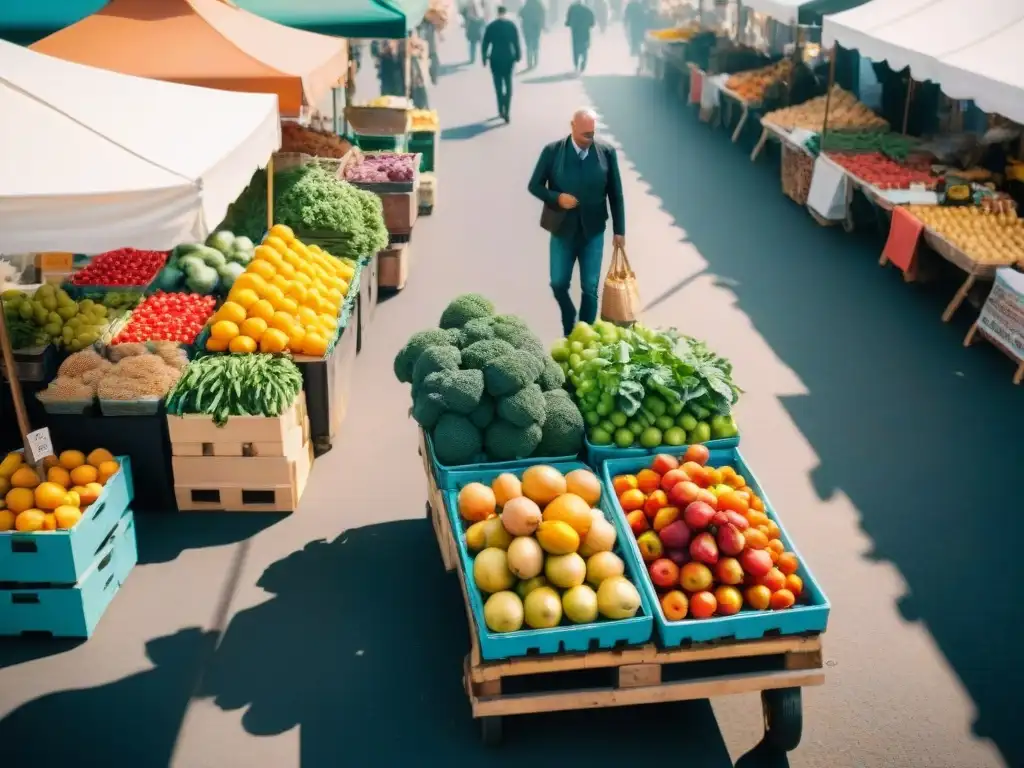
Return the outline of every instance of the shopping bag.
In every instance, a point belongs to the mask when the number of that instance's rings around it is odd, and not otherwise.
[[[602,296],[601,307],[602,319],[618,324],[631,324],[639,320],[640,308],[640,300],[637,279],[631,267],[624,248],[616,246],[613,251],[612,261],[605,279]]]

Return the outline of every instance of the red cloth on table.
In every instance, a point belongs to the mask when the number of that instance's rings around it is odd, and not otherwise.
[[[703,73],[695,69],[690,69],[690,83],[689,104],[700,104],[701,100],[703,83]]]
[[[915,265],[917,248],[923,229],[923,223],[904,208],[898,206],[893,208],[890,231],[882,255],[890,262],[898,267],[905,273],[911,273]]]

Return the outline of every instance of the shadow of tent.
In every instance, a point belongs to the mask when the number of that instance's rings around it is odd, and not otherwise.
[[[445,141],[458,141],[471,139],[481,134],[485,133],[498,127],[503,124],[495,121],[484,121],[464,125],[452,128],[443,129],[441,133],[441,139]]]
[[[196,513],[167,514],[161,513],[135,515],[138,535],[139,565],[173,561],[184,550],[227,545],[244,541],[282,520],[286,516],[272,513],[247,514],[235,512],[200,512]]]
[[[560,73],[560,74],[540,76],[521,79],[519,82],[525,85],[538,85],[558,83],[576,79],[577,75],[573,72]]]

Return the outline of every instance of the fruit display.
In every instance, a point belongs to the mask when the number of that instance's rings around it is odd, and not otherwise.
[[[204,347],[207,352],[252,353],[258,351],[269,353],[289,352],[323,358],[339,333],[338,322],[357,265],[336,258],[316,245],[307,246],[297,239],[289,226],[275,224],[244,271],[235,281],[224,303],[210,319],[210,332]]]
[[[153,341],[168,341],[189,345],[193,344],[214,310],[215,300],[214,296],[185,293],[166,293],[159,291],[141,302],[122,329],[112,339],[111,344],[138,343]]]
[[[648,36],[656,40],[667,42],[687,42],[702,30],[699,23],[694,22],[683,26],[657,30],[648,31]]]
[[[255,246],[248,237],[235,235],[228,231],[218,231],[210,236],[205,244],[201,243],[181,244],[173,250],[166,266],[157,278],[156,288],[166,291],[187,291],[198,294],[211,295],[228,291],[253,257]]]
[[[679,334],[675,329],[654,330],[637,323],[631,328],[621,328],[604,320],[592,324],[577,323],[570,336],[556,341],[550,353],[566,376],[588,427],[588,440],[595,445],[615,445],[621,449],[636,446],[650,449],[665,445],[677,446],[735,437],[738,431],[731,411],[741,392],[732,380],[732,363],[711,351],[703,342]]]
[[[387,247],[388,233],[384,223],[382,202],[377,195],[360,189],[340,179],[315,162],[275,174],[274,181],[274,220],[297,231],[326,234],[339,244],[331,248],[335,256],[356,259],[368,258]],[[234,233],[243,235],[256,242],[262,239],[267,223],[267,186],[266,171],[261,169],[255,173],[249,185],[229,209],[224,227]]]
[[[332,132],[320,131],[305,127],[294,121],[282,121],[281,128],[281,152],[290,153],[301,153],[317,157],[336,158],[342,158],[351,150],[352,145]]]
[[[8,454],[0,464],[0,534],[12,532],[26,533],[33,532],[43,533],[74,528],[82,518],[85,510],[98,499],[108,481],[120,471],[120,464],[109,451],[99,448],[86,455],[82,451],[66,450],[55,456],[48,456],[43,463],[44,476],[40,476],[34,467],[25,463],[22,454],[18,452]]]
[[[889,131],[889,123],[874,113],[851,93],[834,84],[828,111],[828,125],[830,130],[845,131]],[[824,124],[827,95],[822,95],[796,106],[790,106],[764,114],[763,122],[789,131],[799,128],[811,131],[821,131]]]
[[[916,149],[920,142],[916,138],[896,133],[830,131],[825,136],[823,144],[821,134],[816,134],[806,141],[806,148],[816,155],[821,152],[840,152],[859,153],[876,152],[898,161],[904,161],[912,151]]]
[[[482,608],[487,629],[496,633],[547,629],[568,624],[589,624],[602,620],[632,619],[641,609],[641,595],[626,575],[626,562],[616,552],[617,530],[598,508],[603,487],[593,472],[581,467],[565,474],[549,465],[534,465],[522,472],[521,477],[511,473],[499,474],[489,485],[471,481],[458,491],[458,512],[467,525],[464,532],[466,548],[472,555],[472,582],[487,597]]]
[[[44,404],[67,402],[89,404],[98,396],[101,400],[118,401],[135,401],[164,397],[180,376],[188,361],[187,355],[176,343],[153,343],[153,352],[146,344],[123,344],[109,348],[111,360],[91,348],[70,355],[60,366],[57,377],[35,396]]]
[[[439,118],[436,110],[422,109],[414,109],[409,112],[410,127],[408,129],[412,132],[433,132],[439,130]]]
[[[763,100],[769,88],[776,83],[786,80],[792,76],[794,65],[791,59],[785,58],[767,66],[734,74],[729,77],[726,84],[726,88],[748,103],[757,104]]]
[[[190,362],[167,395],[166,411],[173,415],[196,414],[211,415],[217,424],[225,424],[230,416],[279,416],[293,404],[302,388],[302,376],[297,366],[287,357],[274,355],[255,354],[246,356],[228,355],[212,355],[200,357]]]
[[[349,164],[344,171],[345,179],[353,183],[371,183],[410,182],[414,179],[416,167],[416,155],[407,153],[396,153],[387,152],[377,154],[363,155],[359,161]]]
[[[154,280],[167,261],[168,253],[157,251],[144,251],[129,247],[94,255],[87,265],[73,274],[69,281],[71,285],[79,287],[146,286]]]
[[[930,161],[923,159],[901,164],[878,152],[852,153],[828,152],[827,157],[857,178],[878,189],[909,189],[913,186],[920,186],[930,190],[935,188],[939,180],[931,175]]]
[[[975,206],[952,207],[940,206],[908,205],[907,210],[922,222],[926,227],[942,237],[964,253],[968,258],[980,264],[1001,265],[1024,264],[1024,222],[1013,212],[992,213]]]
[[[478,294],[465,294],[451,301],[440,316],[439,327],[416,332],[394,358],[394,371],[399,381],[412,384],[412,416],[430,436],[435,457],[443,465],[461,465],[479,462],[512,460],[533,457],[575,457],[583,446],[584,422],[577,406],[562,388],[565,380],[562,370],[545,352],[541,343],[520,318],[510,315],[495,315],[492,302]]]
[[[762,498],[732,466],[710,467],[707,446],[691,445],[679,459],[669,454],[656,455],[650,465],[635,474],[619,474],[612,479],[613,490],[634,536],[638,552],[647,566],[648,576],[659,598],[661,612],[669,622],[734,615],[742,611],[786,610],[806,598],[799,558],[785,547],[778,524],[767,513]]]
[[[91,299],[76,301],[64,290],[45,282],[30,295],[17,289],[5,291],[1,297],[13,347],[36,346],[52,343],[74,352],[82,349],[100,340],[109,323],[107,306]]]

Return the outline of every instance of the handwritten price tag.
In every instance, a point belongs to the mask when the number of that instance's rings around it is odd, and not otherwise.
[[[28,459],[30,464],[35,464],[54,454],[51,437],[48,428],[43,428],[29,433],[27,437],[26,446],[29,453]]]

